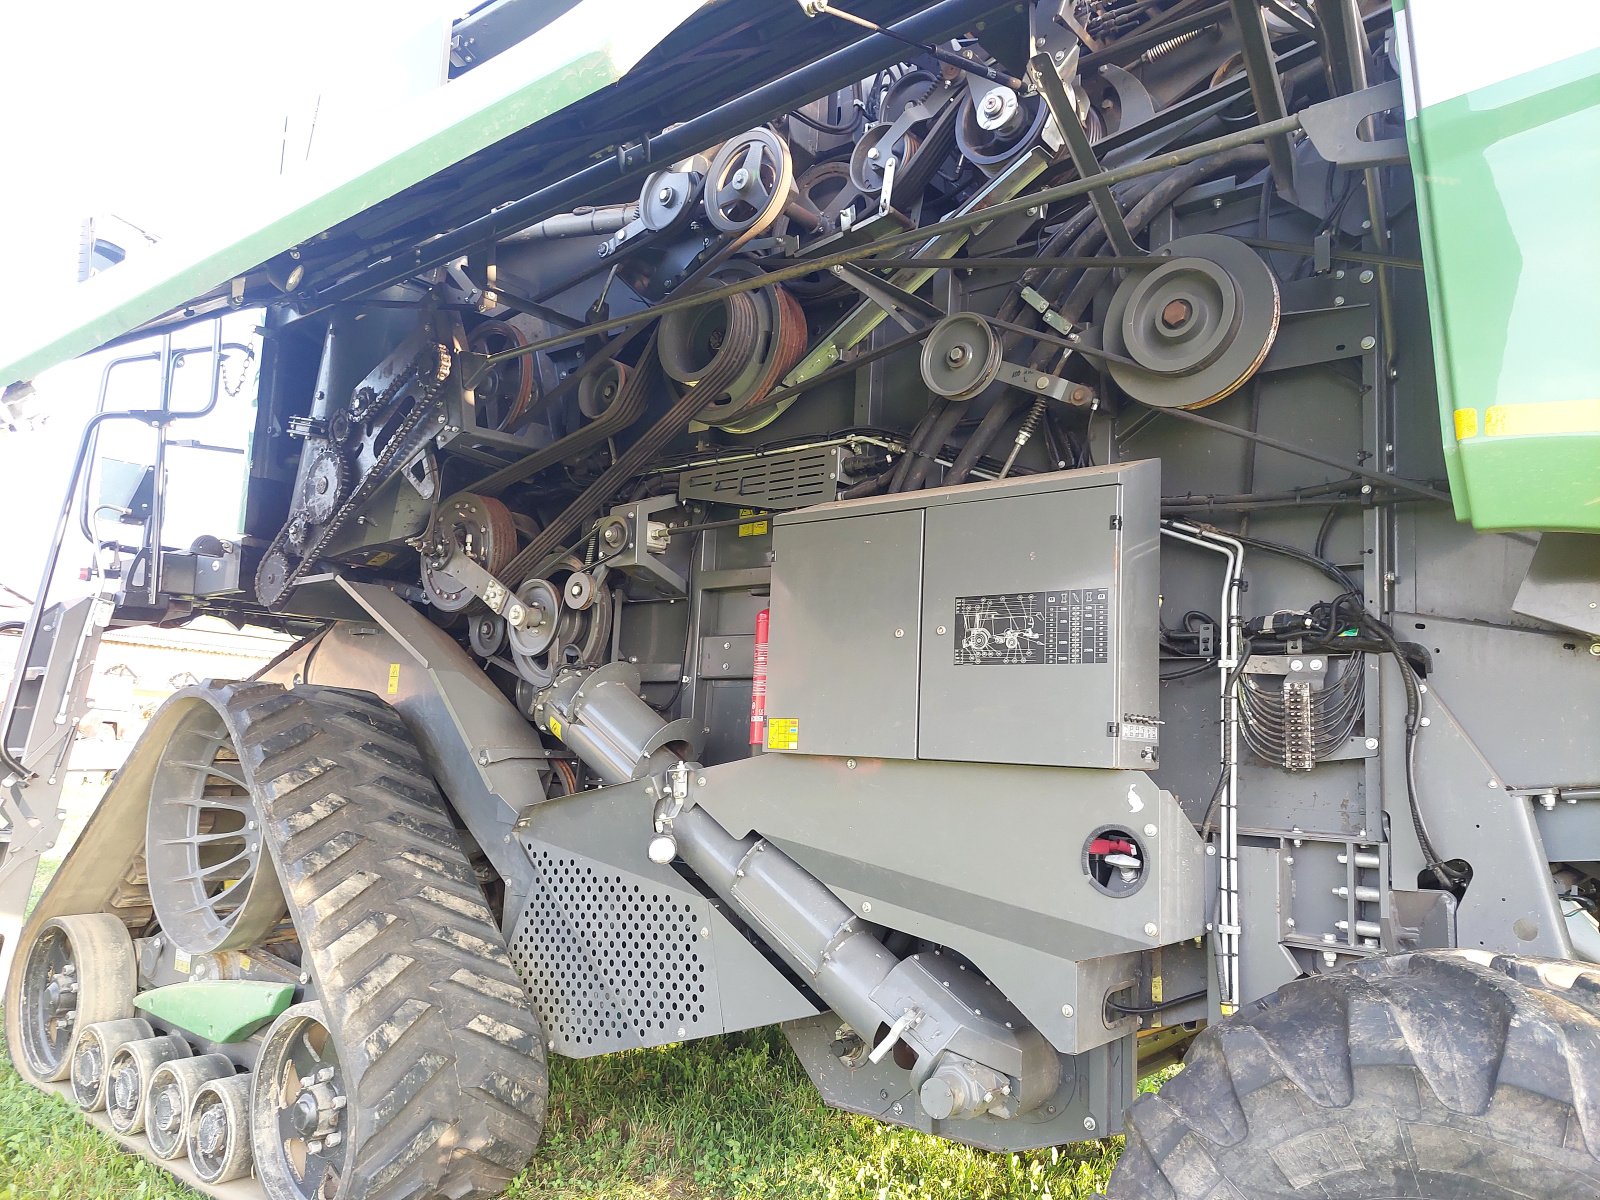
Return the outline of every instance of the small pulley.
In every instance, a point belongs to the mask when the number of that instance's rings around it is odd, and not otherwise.
[[[978,395],[994,382],[1002,364],[1002,346],[991,325],[980,316],[970,313],[956,313],[936,323],[924,339],[920,363],[923,380],[932,392],[949,400],[964,401]]]
[[[579,382],[577,392],[577,402],[582,415],[591,420],[596,420],[605,414],[621,393],[626,383],[630,369],[625,365],[614,360],[585,375]]]
[[[711,163],[705,183],[705,207],[712,225],[724,234],[753,237],[770,228],[793,200],[794,186],[793,163],[788,144],[769,129],[759,128],[742,133],[723,145]]]
[[[1103,332],[1105,349],[1131,362],[1111,361],[1108,372],[1131,397],[1153,407],[1197,409],[1225,398],[1256,373],[1272,348],[1280,324],[1281,308],[1278,281],[1264,260],[1241,241],[1213,233],[1178,238],[1163,248],[1151,267],[1130,273],[1116,291],[1107,310]]]

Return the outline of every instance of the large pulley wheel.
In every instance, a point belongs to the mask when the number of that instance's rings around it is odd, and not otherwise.
[[[199,954],[254,946],[286,916],[287,908],[279,881],[263,845],[256,807],[235,745],[220,714],[209,705],[193,703],[176,724],[157,761],[153,774],[146,828],[146,851],[152,904],[163,931],[183,952]]]
[[[30,1077],[41,1083],[60,1081],[69,1074],[76,1035],[87,1026],[132,1017],[137,978],[133,946],[127,930],[119,919],[106,913],[51,918],[17,959],[6,1000],[7,1039],[19,1064]]]
[[[980,316],[970,313],[956,313],[941,320],[930,329],[923,342],[920,364],[923,380],[930,391],[948,400],[963,401],[978,395],[994,382],[1002,362],[1003,348],[991,325]]]
[[[514,427],[527,410],[534,391],[534,368],[532,356],[524,356],[491,365],[474,385],[473,391],[479,425],[492,430],[506,430]],[[491,356],[525,346],[529,340],[515,325],[499,320],[490,320],[476,326],[468,336],[468,349],[477,354]]]
[[[759,329],[753,351],[732,362],[725,361],[739,349],[726,343],[730,316],[726,301],[668,313],[661,321],[659,344],[660,363],[667,376],[686,387],[694,387],[715,372],[722,379],[730,366],[738,371],[726,389],[703,405],[695,419],[710,426],[727,426],[742,419],[761,403],[804,355],[808,339],[806,316],[795,297],[784,286],[770,285],[744,294],[754,306]],[[737,259],[727,262],[705,282],[711,288],[753,277],[760,270],[747,260]]]
[[[579,559],[570,556],[558,562],[547,577],[527,580],[518,588],[518,596],[528,611],[537,613],[535,621],[522,629],[508,628],[508,645],[521,680],[537,688],[549,686],[563,667],[600,663],[611,633],[613,602],[609,587],[596,586]],[[579,585],[576,594],[570,593],[573,583]]]
[[[1197,409],[1225,398],[1256,373],[1272,348],[1279,326],[1281,313],[1278,283],[1270,268],[1248,245],[1222,235],[1200,234],[1177,239],[1165,246],[1158,264],[1129,274],[1114,294],[1104,322],[1104,348],[1131,362],[1110,362],[1109,373],[1130,396],[1153,407]]]
[[[292,1006],[279,1017],[265,1038],[257,1064],[250,1116],[250,1131],[257,1173],[270,1200],[335,1200],[351,1150],[354,1113],[350,1108],[347,1081],[320,1002]]]
[[[712,161],[705,183],[705,208],[713,226],[723,233],[749,238],[759,235],[775,223],[791,200],[794,184],[792,160],[788,145],[768,128],[757,128],[739,135],[724,144]]]
[[[464,492],[451,497],[441,505],[433,526],[425,536],[421,572],[423,588],[432,605],[445,612],[461,612],[474,605],[477,597],[467,584],[450,573],[450,556],[463,554],[492,574],[498,575],[516,554],[517,531],[512,515],[503,503],[491,497]]]

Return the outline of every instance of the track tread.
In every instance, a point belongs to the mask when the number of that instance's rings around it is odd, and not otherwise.
[[[393,1200],[437,1196],[460,1200],[497,1195],[531,1156],[541,1134],[548,1093],[544,1029],[529,1004],[441,796],[398,714],[378,697],[336,689],[244,683],[217,689],[262,809],[263,824],[355,1101],[351,1168],[340,1200]]]

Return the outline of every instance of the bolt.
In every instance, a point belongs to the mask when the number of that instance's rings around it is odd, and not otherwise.
[[[936,627],[936,635],[946,635],[947,629],[943,624]],[[1592,653],[1600,654],[1600,642],[1590,649]]]
[[[1590,655],[1600,657],[1600,641],[1590,643],[1589,651]]]
[[[1370,737],[1365,740],[1365,747],[1369,750],[1376,751],[1379,746],[1379,742],[1377,738]]]
[[[1003,107],[1003,97],[997,92],[991,92],[984,98],[983,107],[984,113],[991,116],[999,113]]]
[[[861,904],[861,911],[865,914],[872,912],[872,904],[868,901],[863,901]]]
[[[896,1101],[892,1107],[892,1112],[897,1116],[903,1114],[903,1103]]]
[[[1036,389],[1042,391],[1048,389],[1050,382],[1050,378],[1045,375],[1040,375],[1036,377],[1035,384]]]
[[[1083,1126],[1086,1131],[1092,1132],[1097,1129],[1097,1124],[1096,1119],[1092,1116],[1085,1116],[1083,1119]]]
[[[1216,847],[1208,844],[1205,848],[1206,856],[1215,856],[1217,852]]]
[[[1061,1008],[1061,1012],[1064,1018],[1073,1018],[1075,1012],[1074,1007],[1070,1004],[1064,1004]]]
[[[1189,301],[1181,298],[1177,298],[1168,302],[1162,309],[1160,319],[1163,326],[1169,329],[1175,329],[1190,319],[1193,314],[1193,306]]]
[[[697,776],[697,784],[702,787],[706,786],[707,780],[704,775]]]
[[[732,187],[736,190],[742,190],[747,187],[750,181],[750,174],[746,169],[741,168],[736,171],[732,177],[731,182]]]
[[[870,160],[877,160],[880,156],[880,152],[878,148],[874,146],[869,148],[867,156]]]
[[[673,190],[670,186],[663,186],[658,193],[658,201],[663,204],[671,202],[675,194]]]
[[[1364,336],[1360,342],[1362,350],[1372,350],[1375,346],[1375,338],[1371,336]]]
[[[1146,936],[1153,938],[1157,936],[1158,932],[1158,927],[1153,923],[1146,923],[1143,927],[1143,931]]]
[[[1334,298],[1334,306],[1343,306],[1346,302],[1345,296],[1337,295]]]
[[[905,630],[902,628],[898,628],[894,631],[894,635],[897,639],[905,637]]]
[[[848,769],[856,769],[857,761],[853,758],[847,758],[846,765]]]
[[[946,357],[947,363],[953,366],[960,366],[968,360],[970,353],[970,348],[963,343],[950,348],[947,352]]]
[[[1158,829],[1155,824],[1146,824],[1143,828],[1144,835],[1148,837],[1157,837]]]
[[[1425,716],[1420,719],[1420,726],[1426,727],[1431,725],[1431,718],[1426,716]]]

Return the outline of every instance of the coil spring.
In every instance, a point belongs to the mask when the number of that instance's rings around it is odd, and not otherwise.
[[[1212,27],[1208,26],[1168,38],[1153,45],[1143,53],[1138,61],[1143,64],[1151,63],[1169,54],[1175,50],[1196,40],[1203,34],[1209,32]]]

